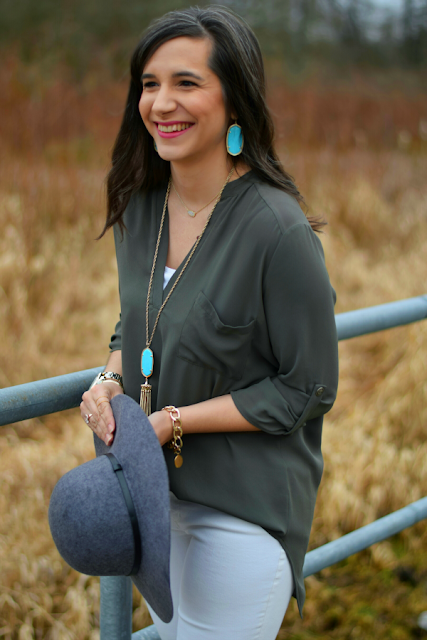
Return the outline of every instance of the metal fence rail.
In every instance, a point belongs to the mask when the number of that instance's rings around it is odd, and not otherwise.
[[[0,390],[0,426],[43,415],[76,407],[80,404],[82,394],[89,386],[95,375],[101,371],[103,367],[96,368]],[[308,553],[305,560],[303,572],[305,577],[344,559],[355,553],[395,534],[427,517],[427,496],[393,513]],[[427,318],[427,295],[336,315],[338,339],[343,340],[415,322]],[[100,630],[102,640],[161,640],[156,628],[152,626],[132,634],[131,628],[132,600],[132,581],[125,577],[102,577],[101,584]]]
[[[89,386],[93,379],[104,367],[100,367],[16,386],[0,390],[0,426],[76,407],[80,404],[82,394]],[[343,340],[408,324],[427,318],[427,295],[335,315],[338,339]]]
[[[104,367],[95,368],[6,388],[0,390],[0,426],[73,408],[79,406],[82,395],[88,388],[95,377]]]
[[[419,522],[427,517],[427,496],[399,510],[381,518],[338,539],[307,553],[303,569],[304,577],[309,576],[346,558],[376,543],[384,540]]]
[[[416,297],[339,314],[336,315],[336,320],[338,339],[343,340],[352,338],[416,322],[427,318],[427,295]]]

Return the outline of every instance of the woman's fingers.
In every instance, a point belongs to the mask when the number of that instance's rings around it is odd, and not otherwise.
[[[111,407],[111,398],[120,393],[122,393],[122,389],[118,385],[105,382],[100,385],[95,385],[92,389],[85,392],[82,397],[82,401],[80,408],[82,417],[95,434],[108,445],[111,445],[114,437],[115,423],[113,413]]]
[[[113,435],[115,428],[115,423],[113,413],[111,408],[110,399],[105,396],[101,396],[101,397],[97,399],[96,404],[98,411],[98,423],[101,425],[102,432],[106,434],[104,440],[108,446],[113,442]]]
[[[93,395],[92,390],[84,393],[80,407],[82,418],[95,434],[107,444],[109,444],[107,436],[107,433],[100,422],[99,417],[99,412],[96,403],[96,399]]]

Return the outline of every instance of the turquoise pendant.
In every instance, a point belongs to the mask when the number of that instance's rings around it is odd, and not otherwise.
[[[152,350],[148,346],[142,351],[141,358],[141,371],[144,377],[146,378],[150,377],[153,373],[153,369],[154,359]]]
[[[235,156],[239,155],[242,151],[243,147],[243,135],[241,127],[236,124],[234,124],[229,127],[227,134],[226,141],[227,147],[227,151],[230,155]]]

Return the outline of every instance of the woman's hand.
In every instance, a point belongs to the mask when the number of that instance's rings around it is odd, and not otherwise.
[[[82,401],[80,405],[81,416],[95,434],[108,445],[111,445],[113,441],[115,428],[115,422],[110,402],[114,396],[123,393],[121,386],[113,382],[106,381],[96,385],[91,389],[85,392],[82,397]]]
[[[157,411],[151,414],[148,418],[159,440],[161,446],[162,446],[172,439],[173,431],[172,425],[172,421],[168,412],[161,410],[162,411]]]

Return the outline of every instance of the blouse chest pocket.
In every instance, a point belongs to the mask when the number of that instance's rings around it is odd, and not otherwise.
[[[255,320],[244,326],[235,326],[225,325],[220,319],[215,309],[204,293],[200,291],[185,321],[181,332],[178,355],[182,359],[205,368],[212,369],[226,377],[238,380],[242,378],[243,373],[250,350]]]

